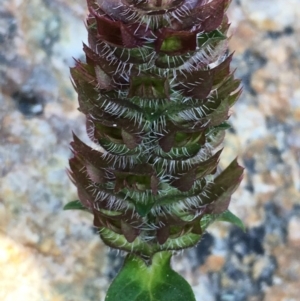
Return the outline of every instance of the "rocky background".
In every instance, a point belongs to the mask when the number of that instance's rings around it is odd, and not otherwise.
[[[69,145],[72,130],[85,140],[84,120],[77,110],[76,96],[70,83],[68,67],[73,64],[72,57],[82,58],[81,42],[86,40],[84,21],[86,13],[85,0],[0,0],[0,248],[0,301],[90,301],[103,300],[106,288],[121,264],[123,259],[103,246],[91,225],[91,215],[79,212],[64,212],[61,207],[69,201],[76,199],[76,193],[66,175],[67,160],[70,155]],[[237,155],[241,164],[246,167],[246,176],[240,188],[233,197],[231,210],[243,219],[247,227],[246,234],[234,227],[221,223],[212,226],[199,245],[174,259],[174,268],[186,276],[193,285],[198,301],[300,301],[300,85],[300,0],[235,0],[229,10],[232,37],[229,45],[235,52],[233,67],[237,68],[236,75],[243,79],[244,92],[239,102],[233,109],[231,119],[232,129],[228,132],[222,162],[224,166]]]

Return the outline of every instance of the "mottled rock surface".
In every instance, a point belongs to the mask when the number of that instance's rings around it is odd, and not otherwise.
[[[66,175],[66,170],[72,130],[85,140],[84,120],[77,110],[76,96],[70,83],[68,67],[72,65],[72,57],[82,58],[81,42],[87,39],[84,25],[85,5],[84,0],[32,0],[28,1],[12,0],[0,0],[0,206],[0,300],[45,301],[76,301],[103,300],[106,288],[123,260],[116,254],[108,252],[91,226],[91,217],[84,213],[62,211],[63,205],[76,198],[76,193]],[[174,267],[192,282],[198,301],[299,301],[300,273],[300,87],[299,81],[300,67],[300,0],[235,0],[229,11],[233,36],[230,41],[230,48],[235,51],[234,62],[237,76],[243,79],[244,93],[233,109],[231,119],[232,129],[228,132],[221,164],[225,165],[238,154],[241,165],[246,167],[245,179],[233,198],[231,209],[244,220],[249,231],[245,233],[224,223],[212,226],[199,245],[174,259]]]

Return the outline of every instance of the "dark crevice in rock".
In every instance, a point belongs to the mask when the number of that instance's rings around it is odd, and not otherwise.
[[[234,57],[232,67],[234,68],[238,66],[238,68],[236,71],[236,76],[242,80],[242,82],[244,93],[248,93],[253,96],[256,96],[256,92],[252,87],[251,82],[252,74],[257,70],[263,67],[267,63],[267,59],[261,54],[250,49],[246,51],[242,54],[242,55]]]
[[[272,39],[276,39],[280,38],[284,36],[289,36],[294,34],[294,29],[290,26],[286,26],[288,27],[285,27],[283,31],[268,31],[266,32],[267,36],[271,38]]]
[[[119,252],[115,250],[111,250],[108,254],[107,256],[108,258],[108,266],[110,267],[108,271],[107,272],[107,278],[111,281],[114,279],[121,268],[123,264],[124,258],[120,256],[119,257]]]
[[[234,227],[230,232],[228,242],[228,246],[229,250],[237,255],[241,259],[242,257],[251,253],[262,255],[264,254],[264,250],[262,244],[264,236],[264,229],[261,227],[254,228],[244,233],[240,228]]]
[[[35,95],[33,91],[27,92],[23,92],[22,91],[14,93],[13,98],[16,101],[18,109],[26,116],[29,117],[40,115],[43,113],[44,105],[44,103],[40,96]]]
[[[200,266],[205,263],[207,257],[211,254],[211,250],[213,246],[214,242],[214,238],[211,234],[207,233],[205,233],[202,238],[198,245],[197,245],[195,249],[197,261],[197,264]]]

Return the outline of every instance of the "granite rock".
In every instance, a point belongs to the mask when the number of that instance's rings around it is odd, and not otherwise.
[[[65,173],[70,150],[71,132],[75,131],[83,140],[88,141],[84,129],[84,119],[77,110],[77,99],[70,82],[68,67],[73,65],[72,57],[81,58],[83,54],[81,42],[86,40],[86,32],[83,21],[86,13],[86,8],[82,0],[34,0],[30,1],[1,0],[0,12],[0,180],[0,299],[4,301],[18,300],[27,301],[74,301],[103,300],[106,288],[122,263],[123,258],[107,251],[93,228],[91,216],[85,213],[62,211],[63,205],[76,198],[76,192]],[[244,92],[240,100],[231,111],[231,128],[227,135],[221,165],[226,166],[237,154],[241,164],[246,167],[245,178],[232,200],[231,210],[243,219],[247,228],[245,233],[224,223],[218,223],[211,227],[198,246],[174,258],[174,268],[185,276],[193,285],[197,300],[208,301],[274,301],[299,300],[300,274],[299,262],[300,150],[300,89],[299,85],[300,63],[300,2],[296,0],[238,0],[233,0],[229,13],[232,37],[230,41],[230,48],[236,51],[233,62],[237,77],[242,79]]]

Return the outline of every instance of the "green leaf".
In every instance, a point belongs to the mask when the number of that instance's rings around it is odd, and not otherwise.
[[[63,210],[83,210],[87,211],[87,208],[84,207],[79,200],[74,200],[76,201],[72,201],[66,204],[63,208]]]
[[[221,31],[217,30],[214,30],[209,33],[205,33],[199,36],[198,39],[198,47],[202,46],[202,47],[206,45],[214,42],[217,41],[225,40],[226,39],[226,35],[224,35]]]
[[[216,221],[220,221],[227,222],[231,223],[240,228],[245,232],[246,230],[244,223],[235,215],[231,212],[227,210],[228,211],[226,211],[218,216],[216,220]]]
[[[131,255],[127,255],[123,267],[109,288],[106,297],[105,301],[183,301],[195,301],[195,298],[192,289],[185,279],[173,270],[170,265],[171,254],[168,252],[155,253],[149,266],[139,257]]]
[[[213,127],[209,128],[206,135],[208,136],[212,134],[216,133],[220,131],[230,129],[231,127],[231,125],[227,122],[225,121],[218,125]]]
[[[154,204],[153,202],[149,202],[143,203],[138,202],[136,203],[135,204],[135,208],[137,212],[140,216],[145,217],[151,210]]]
[[[170,89],[169,84],[167,78],[155,76],[132,76],[130,80],[130,87],[128,95],[130,98],[135,96],[143,98],[152,99],[168,99],[169,97]]]

